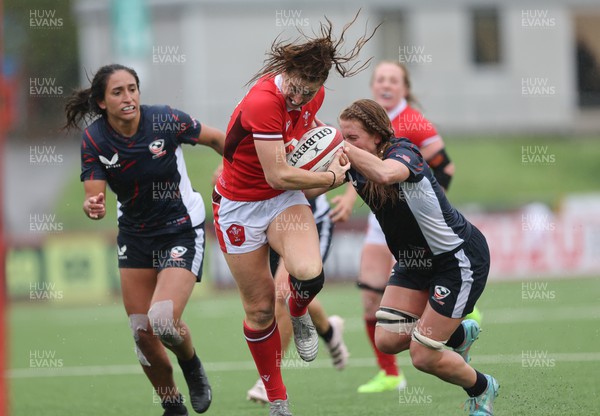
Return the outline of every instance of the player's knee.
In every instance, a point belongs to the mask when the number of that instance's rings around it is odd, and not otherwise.
[[[311,261],[308,260],[296,262],[288,267],[288,262],[286,262],[286,267],[289,273],[290,274],[295,277],[299,280],[309,280],[319,276],[322,272],[323,268],[320,258],[315,259],[311,259]]]
[[[255,305],[257,306],[252,306],[246,309],[246,320],[253,325],[261,328],[268,327],[272,322],[274,318],[274,305]]]
[[[384,353],[395,354],[408,348],[410,343],[411,335],[417,323],[419,317],[411,313],[389,307],[381,306],[375,314],[377,320],[375,338],[377,348]]]
[[[441,356],[440,354],[444,349],[445,341],[438,341],[430,338],[417,328],[413,332],[410,347],[410,353],[412,362],[414,367],[419,370],[428,373],[435,373],[437,365]]]
[[[385,331],[400,337],[410,337],[417,324],[419,317],[412,313],[381,305],[375,314],[377,321],[377,327]]]
[[[410,346],[410,354],[412,363],[415,368],[420,371],[430,374],[434,372],[435,362],[434,351],[423,346],[418,344],[412,343]]]
[[[149,329],[149,320],[147,315],[143,314],[131,314],[129,317],[129,322],[135,344],[135,352],[141,364],[145,366],[150,366],[150,363],[143,351],[147,349],[148,340],[151,336]]]
[[[173,302],[169,300],[155,302],[148,312],[148,316],[149,322],[154,334],[158,337],[163,344],[170,347],[180,345],[184,340],[179,327],[179,322],[175,321],[173,309]]]
[[[418,319],[418,316],[404,311],[388,307],[380,307],[375,314],[377,320],[375,336],[376,347],[381,351],[388,354],[395,354],[405,350],[410,346],[410,337]]]
[[[375,336],[375,344],[378,350],[384,353],[389,354],[396,354],[403,351],[407,349],[410,344],[409,339],[404,339],[406,338],[380,329],[376,329]]]

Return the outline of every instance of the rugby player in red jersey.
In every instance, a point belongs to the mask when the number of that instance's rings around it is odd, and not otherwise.
[[[303,191],[315,188],[333,188],[342,184],[349,166],[340,151],[326,172],[311,172],[287,165],[286,149],[294,146],[304,133],[316,124],[315,117],[324,100],[324,84],[332,67],[343,77],[352,75],[365,66],[355,69],[347,64],[354,60],[369,37],[362,36],[347,54],[340,53],[345,31],[356,18],[342,30],[339,42],[333,38],[331,21],[321,25],[320,31],[313,39],[305,35],[302,43],[279,41],[273,43],[264,66],[252,79],[255,83],[233,112],[228,126],[223,159],[223,170],[217,181],[212,200],[216,233],[227,263],[238,286],[245,313],[243,328],[245,337],[270,401],[270,415],[290,416],[287,394],[278,360],[281,349],[281,341],[274,315],[275,301],[275,286],[269,267],[269,247],[280,255],[289,274],[290,293],[287,304],[292,322],[295,342],[299,355],[306,361],[313,361],[318,351],[318,336],[307,310],[308,305],[323,287],[324,277],[315,220]]]

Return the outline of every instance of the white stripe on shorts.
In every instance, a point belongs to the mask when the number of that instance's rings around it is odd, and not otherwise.
[[[473,281],[473,273],[471,269],[471,264],[463,249],[461,249],[453,255],[458,261],[458,265],[460,269],[462,283],[452,314],[452,318],[461,318],[470,294]]]
[[[192,266],[191,271],[194,275],[198,276],[203,263],[204,251],[204,241],[205,235],[203,227],[199,227],[195,229],[196,234],[195,243],[195,254],[192,262]]]
[[[331,241],[331,218],[327,215],[322,217],[319,239],[320,250],[321,258],[323,258],[326,252]]]

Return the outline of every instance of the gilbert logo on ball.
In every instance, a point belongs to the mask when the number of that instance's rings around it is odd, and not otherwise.
[[[341,133],[335,128],[328,126],[321,126],[312,129],[306,132],[299,141],[296,147],[287,156],[287,161],[289,165],[299,168],[316,172],[322,172],[326,171],[333,159],[338,149],[343,146],[343,138]]]

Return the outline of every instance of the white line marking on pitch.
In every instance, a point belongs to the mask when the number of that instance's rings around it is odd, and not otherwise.
[[[51,368],[21,368],[8,370],[6,374],[10,378],[14,379],[29,378],[62,377],[142,374],[140,365],[108,365],[106,366],[86,366]],[[240,362],[205,362],[205,367],[208,372],[256,371],[255,364],[249,360]],[[580,353],[555,353],[547,352],[547,358],[552,359],[558,364],[566,362],[600,362],[600,352]],[[522,364],[522,355],[474,355],[473,360],[477,365],[486,364]],[[364,368],[373,366],[373,358],[350,358],[349,367]],[[328,358],[312,362],[307,368],[331,368],[331,363]],[[397,357],[399,365],[409,365],[411,360],[407,357]],[[303,362],[298,363],[303,366],[307,365]]]

